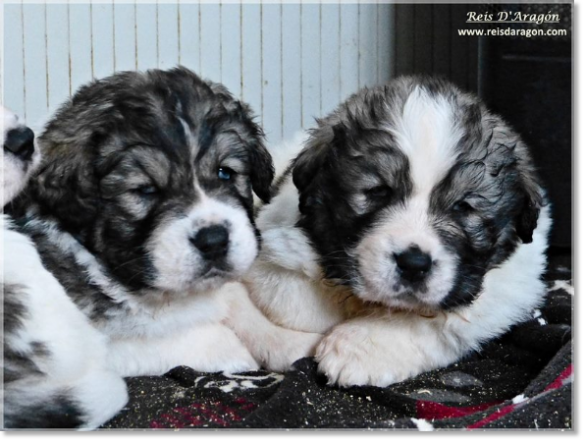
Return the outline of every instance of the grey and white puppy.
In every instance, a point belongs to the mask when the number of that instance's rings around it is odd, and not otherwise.
[[[221,294],[223,289],[236,294],[242,287],[232,283],[246,272],[259,251],[259,237],[252,218],[252,191],[267,201],[273,174],[272,160],[263,144],[263,136],[247,105],[235,99],[223,86],[203,80],[184,67],[166,71],[124,72],[83,86],[51,119],[38,140],[45,158],[30,185],[23,218],[24,230],[33,236],[46,266],[67,289],[67,294],[95,328],[108,337],[108,365],[122,375],[159,375],[180,364],[202,371],[246,371],[258,365],[232,331],[220,323],[228,310]]]
[[[270,320],[285,328],[306,332],[306,341],[316,343],[320,332],[326,335],[315,350],[320,370],[328,375],[330,382],[342,385],[364,384],[384,386],[453,362],[527,318],[542,301],[545,287],[541,279],[546,263],[547,240],[550,222],[548,205],[537,178],[526,144],[499,116],[493,114],[477,99],[446,82],[432,78],[402,77],[387,85],[359,91],[321,121],[302,144],[303,149],[279,182],[272,202],[261,209],[257,221],[265,243],[262,252],[246,278],[252,299]],[[287,357],[276,348],[262,349],[263,341],[257,336],[248,343],[254,354],[270,354],[267,366],[282,366]]]
[[[126,385],[120,376],[106,367],[106,339],[95,329],[67,296],[63,287],[43,265],[31,239],[15,230],[9,217],[2,214],[3,242],[0,266],[3,272],[0,281],[3,293],[3,383],[4,399],[3,408],[4,428],[95,428],[116,414],[127,401]],[[21,191],[40,162],[39,150],[35,146],[33,132],[6,108],[0,107],[3,174],[3,193],[6,205]]]

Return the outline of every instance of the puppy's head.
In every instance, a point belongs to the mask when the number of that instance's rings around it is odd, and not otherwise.
[[[131,289],[153,288],[173,293],[206,290],[243,274],[255,258],[258,248],[257,234],[252,219],[252,191],[266,200],[273,175],[272,161],[263,144],[263,133],[253,121],[249,107],[233,98],[223,86],[204,81],[187,69],[179,68],[168,71],[153,70],[145,73],[125,72],[90,84],[80,89],[58,112],[39,139],[45,159],[31,189],[42,213],[56,217],[61,225],[79,239],[108,269],[118,280]]]
[[[12,200],[23,188],[34,170],[38,165],[40,161],[40,155],[38,149],[35,149],[34,134],[32,130],[22,123],[16,115],[7,108],[0,106],[0,120],[1,124],[0,137],[3,145],[2,160],[3,198],[3,206]]]
[[[319,253],[327,277],[352,286],[359,297],[394,307],[416,309],[446,309],[471,302],[478,295],[486,272],[502,263],[520,243],[531,242],[543,199],[526,147],[517,135],[498,117],[488,112],[479,100],[440,80],[419,78],[401,78],[384,87],[361,91],[339,107],[334,113],[319,122],[306,147],[294,162],[293,179],[300,193],[301,226],[306,230]]]

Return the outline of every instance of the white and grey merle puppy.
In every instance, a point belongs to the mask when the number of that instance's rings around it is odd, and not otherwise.
[[[25,230],[33,236],[45,263],[67,289],[67,293],[95,327],[108,337],[109,365],[122,375],[159,375],[178,365],[186,365],[201,371],[243,371],[257,368],[257,363],[231,330],[220,323],[227,308],[221,295],[222,289],[233,295],[244,289],[233,282],[247,271],[259,251],[259,236],[252,219],[252,191],[266,200],[274,173],[270,156],[263,144],[263,136],[246,105],[238,101],[221,85],[204,81],[186,68],[177,68],[167,71],[125,72],[85,85],[51,118],[39,140],[45,160],[31,182],[23,222]]]
[[[541,279],[546,263],[545,253],[550,224],[549,209],[525,143],[500,117],[489,112],[478,99],[439,79],[407,77],[353,95],[312,130],[302,150],[280,182],[272,202],[261,210],[257,222],[263,236],[263,251],[247,277],[252,299],[272,321],[281,326],[300,331],[327,334],[315,350],[320,369],[332,383],[343,385],[363,384],[385,386],[452,363],[524,319],[541,303],[545,287]],[[286,357],[273,348],[268,351],[251,341],[250,349],[270,354],[278,366]]]
[[[0,257],[2,272],[1,282],[3,293],[3,324],[4,428],[95,428],[118,412],[127,401],[126,385],[120,376],[106,368],[106,340],[75,306],[57,280],[45,268],[31,240],[14,229],[8,216],[2,215],[3,245]],[[17,115],[0,106],[2,129],[0,136],[3,145],[2,162],[4,204],[9,203],[23,188],[40,161],[39,151],[35,147],[33,131],[18,120]]]

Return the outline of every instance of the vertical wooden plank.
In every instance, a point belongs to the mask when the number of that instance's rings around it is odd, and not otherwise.
[[[174,3],[157,4],[158,10],[157,35],[158,39],[158,67],[162,69],[168,69],[178,65],[179,59],[179,48],[178,9],[178,5]]]
[[[4,6],[4,54],[4,98],[6,106],[13,110],[18,115],[26,119],[25,97],[24,76],[24,68],[22,12],[22,5],[18,4],[8,4]],[[12,43],[7,44],[8,40]]]
[[[261,23],[261,5],[248,3],[242,5],[242,45],[244,49],[241,60],[242,68],[242,99],[251,106],[255,114],[260,116],[259,122],[263,125],[262,114],[262,75],[261,71],[262,61],[261,46],[262,48],[260,21]]]
[[[281,86],[282,76],[281,66],[282,61],[281,56],[281,28],[282,12],[281,5],[277,4],[262,4],[262,61],[263,95],[262,108],[264,128],[269,145],[278,142],[282,139],[282,105]]]
[[[86,83],[92,79],[91,40],[91,20],[89,4],[69,4],[70,55],[71,91],[73,94],[82,85]]]
[[[46,69],[45,10],[45,5],[41,4],[23,4],[24,62],[25,99],[26,117],[27,124],[31,126],[33,130],[41,128],[47,115],[47,86],[46,79],[47,73]]]
[[[67,12],[68,6],[64,4],[47,4],[47,15],[46,19],[47,29],[46,44],[47,42],[47,56],[48,102],[49,113],[51,113],[62,103],[69,97],[71,85],[69,75],[69,43],[68,26],[63,24],[63,19],[67,17]]]
[[[200,5],[200,27],[201,35],[200,39],[201,45],[201,64],[200,68],[202,76],[216,82],[220,81],[221,77],[221,23],[220,4],[205,3]]]
[[[283,114],[283,139],[287,140],[293,137],[295,133],[301,129],[302,125],[301,102],[301,36],[300,29],[301,25],[300,4],[283,4],[283,24],[282,33],[283,49],[282,86],[283,104],[282,108]]]
[[[93,68],[93,74],[95,78],[102,78],[112,74],[114,71],[114,28],[113,5],[106,3],[94,3],[92,6],[92,39],[93,51],[92,58]]]
[[[341,10],[341,39],[340,68],[341,89],[340,94],[340,101],[345,99],[351,94],[355,92],[359,89],[359,84],[358,80],[359,72],[359,52],[358,41],[359,39],[358,4],[351,4],[345,3],[340,6]]]
[[[180,30],[180,63],[197,73],[200,71],[199,60],[199,52],[200,48],[199,35],[199,4],[191,4],[181,3],[179,6]]]
[[[367,86],[374,86],[377,82],[377,61],[376,57],[377,39],[377,12],[375,4],[359,4],[359,77],[360,87]]]
[[[339,104],[340,98],[340,13],[340,8],[339,4],[323,4],[321,7],[321,45],[321,64],[322,68],[321,79],[321,115],[325,115],[332,111]]]
[[[378,84],[386,84],[393,76],[394,61],[393,56],[393,49],[395,44],[392,26],[393,26],[393,17],[394,9],[392,4],[382,3],[377,6],[378,26],[378,44],[377,49],[378,69],[377,78]]]
[[[221,82],[237,97],[241,97],[241,73],[240,52],[241,48],[240,17],[240,5],[235,3],[230,4],[221,4],[221,55],[222,75]]]
[[[433,36],[432,32],[433,28],[432,4],[416,4],[414,7],[415,20],[414,33],[414,72],[419,73],[432,73],[433,65]]]
[[[152,3],[136,4],[136,27],[135,31],[137,67],[140,70],[145,70],[155,68],[159,66],[158,50],[158,34],[153,31],[157,29],[157,5]]]
[[[433,8],[433,73],[447,77],[448,77],[450,70],[450,29],[451,25],[450,4],[434,4]]]
[[[314,118],[321,116],[320,89],[320,77],[321,73],[320,58],[320,41],[321,39],[319,21],[320,13],[320,5],[316,4],[302,4],[301,9],[301,55],[302,101],[302,122],[303,128],[309,128],[314,126]]]
[[[396,75],[405,75],[413,72],[414,64],[414,5],[410,4],[394,4],[395,12],[395,21],[396,43],[395,49],[396,59]]]
[[[132,70],[136,69],[136,45],[135,36],[136,12],[135,5],[131,4],[116,3],[114,5],[114,67],[115,71]],[[151,32],[157,32],[155,27]]]

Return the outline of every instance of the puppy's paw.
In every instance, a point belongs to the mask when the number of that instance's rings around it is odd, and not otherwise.
[[[316,351],[316,359],[318,363],[318,370],[328,376],[328,383],[346,387],[356,385],[367,385],[383,387],[405,380],[423,371],[421,364],[417,359],[416,350],[407,344],[401,342],[396,338],[389,341],[378,341],[378,336],[366,327],[349,324],[343,324],[333,329],[319,344]]]
[[[279,339],[275,339],[263,348],[262,365],[268,370],[281,372],[290,370],[294,362],[305,357],[314,356],[316,347],[323,337],[323,334],[280,329],[280,334]]]
[[[227,374],[238,373],[250,371],[254,371],[260,369],[260,365],[239,340],[237,342],[225,343],[221,343],[225,346],[219,350],[213,351],[210,348],[209,355],[206,366],[199,370],[209,372],[223,372]]]
[[[227,374],[246,372],[259,370],[260,366],[249,353],[246,355],[242,355],[239,357],[225,363],[220,367],[223,372]],[[211,371],[221,371],[219,370],[208,370]]]

